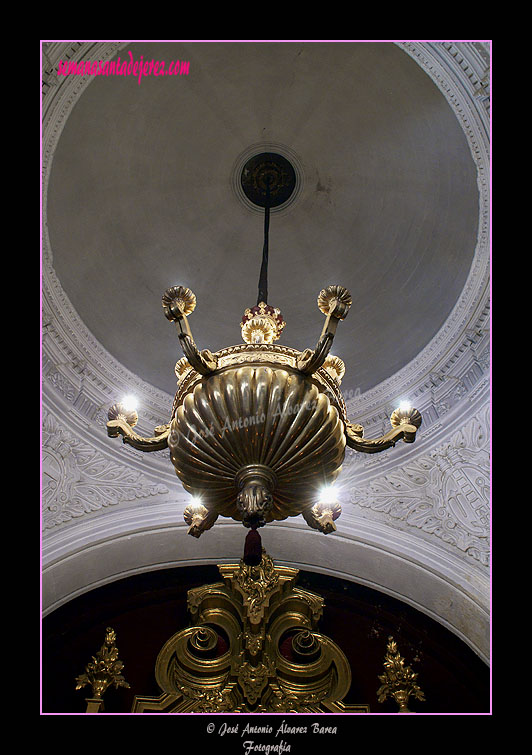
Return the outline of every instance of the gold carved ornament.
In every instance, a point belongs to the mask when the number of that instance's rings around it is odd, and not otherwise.
[[[169,639],[160,652],[156,663],[155,676],[162,693],[159,697],[135,697],[132,713],[150,712],[369,712],[368,705],[347,705],[342,700],[351,686],[351,671],[345,655],[334,642],[316,630],[325,603],[321,597],[295,586],[298,570],[287,567],[277,567],[263,549],[260,563],[253,566],[241,562],[218,566],[223,581],[188,591],[188,607],[195,625],[182,630]],[[288,645],[290,649],[288,658],[281,650]],[[226,638],[226,643],[220,647],[220,637]]]
[[[384,664],[385,672],[378,677],[382,684],[377,691],[378,701],[382,703],[389,697],[393,698],[399,707],[399,713],[409,713],[408,705],[409,698],[413,697],[420,701],[425,701],[425,696],[417,682],[418,674],[409,666],[405,664],[405,660],[399,653],[397,645],[393,637],[389,637]]]
[[[224,581],[195,588],[188,592],[188,609],[195,624],[174,634],[161,649],[156,662],[155,676],[162,693],[155,697],[135,696],[131,712],[196,713],[245,712],[252,713],[284,712],[289,713],[370,713],[369,705],[342,702],[351,685],[351,669],[342,651],[332,640],[316,631],[323,612],[324,600],[317,594],[295,587],[299,570],[287,567],[276,567],[268,554],[262,549],[260,562],[253,565],[242,560],[238,563],[217,566]],[[109,686],[130,688],[122,674],[125,665],[119,660],[114,629],[108,627],[103,645],[76,681],[76,691],[88,685],[92,688],[92,697],[86,699],[86,713],[104,712],[104,695]],[[406,665],[393,638],[389,637],[377,697],[380,704],[390,697],[397,703],[400,713],[409,713],[408,703],[411,696],[422,702],[426,699],[417,681],[418,674]]]
[[[118,650],[115,644],[116,640],[116,632],[111,628],[107,628],[104,642],[99,651],[87,665],[84,674],[79,675],[76,679],[76,691],[88,685],[92,688],[92,697],[87,699],[87,713],[104,711],[103,697],[105,692],[109,686],[130,688],[122,674],[125,665],[118,659]]]

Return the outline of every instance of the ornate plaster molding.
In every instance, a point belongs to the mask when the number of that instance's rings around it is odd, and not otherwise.
[[[459,557],[463,555],[470,563],[483,568],[488,574],[489,558],[490,515],[489,405],[485,405],[463,427],[451,433],[442,443],[417,456],[407,463],[393,468],[360,485],[354,480],[350,495],[351,502],[355,510],[371,518],[378,519],[404,531],[418,530],[418,535],[427,541],[436,538]]]
[[[333,547],[319,534],[294,521],[280,523],[274,530],[264,532],[264,545],[275,550],[278,563],[354,581],[385,593],[405,602],[441,623],[458,636],[489,663],[489,609],[485,600],[490,585],[483,576],[469,570],[463,561],[442,549],[438,550],[404,532],[395,531],[387,525],[355,518],[356,532],[332,534]],[[75,597],[105,584],[146,571],[183,566],[225,563],[241,558],[236,531],[242,527],[230,520],[221,522],[216,538],[204,541],[201,556],[188,536],[186,527],[168,502],[128,512],[118,507],[91,522],[81,520],[74,535],[56,527],[43,546],[43,610],[46,615]]]
[[[171,492],[165,485],[152,482],[126,464],[121,464],[107,457],[90,443],[83,440],[49,411],[44,411],[43,416],[42,439],[43,443],[42,522],[45,530],[121,503],[153,498]]]
[[[445,624],[485,658],[489,655],[489,590],[488,551],[489,523],[488,474],[489,406],[483,404],[466,426],[451,426],[445,439],[436,446],[427,445],[399,466],[391,461],[384,475],[375,468],[373,475],[346,474],[351,505],[345,503],[341,527],[334,536],[308,539],[306,530],[295,522],[277,524],[273,534],[265,527],[264,538],[274,537],[277,560],[297,561],[299,566],[354,580],[399,598]],[[180,495],[178,481],[164,485],[133,469],[122,457],[120,462],[74,434],[55,411],[44,414],[44,524],[48,526],[43,543],[43,561],[47,610],[52,610],[78,594],[123,577],[150,569],[199,563],[217,563],[220,559],[240,557],[232,520],[222,520],[218,537],[205,539],[200,557],[190,544],[182,517],[186,496]]]
[[[84,413],[90,421],[104,415],[100,414],[125,394],[132,393],[137,396],[142,407],[143,421],[157,425],[166,423],[171,413],[173,397],[150,385],[118,363],[96,340],[80,319],[61,286],[53,270],[45,258],[43,262],[43,278],[42,294],[43,312],[42,365],[44,392],[51,386],[62,393],[64,398],[77,404],[85,403]],[[53,376],[57,373],[61,376],[54,381]]]

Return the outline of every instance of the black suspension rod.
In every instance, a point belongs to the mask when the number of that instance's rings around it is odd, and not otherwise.
[[[267,303],[268,297],[268,256],[269,250],[268,246],[269,236],[270,206],[270,182],[268,177],[266,181],[266,201],[265,208],[264,231],[264,240],[262,262],[259,280],[257,305],[261,302]]]

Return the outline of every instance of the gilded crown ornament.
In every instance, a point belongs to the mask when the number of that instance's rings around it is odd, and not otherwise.
[[[320,502],[320,488],[333,483],[341,471],[346,445],[362,453],[375,453],[391,447],[399,440],[413,443],[422,418],[416,409],[400,409],[391,415],[391,431],[375,439],[366,439],[361,425],[349,421],[340,385],[346,369],[342,360],[330,353],[338,324],[347,317],[353,300],[349,291],[341,285],[329,285],[321,290],[316,303],[326,318],[315,347],[301,351],[277,343],[286,324],[280,310],[268,304],[267,285],[269,203],[275,173],[269,169],[273,158],[268,154],[263,173],[264,195],[257,200],[265,210],[265,238],[257,305],[245,310],[240,324],[243,342],[214,352],[196,347],[188,319],[196,307],[196,295],[186,286],[174,286],[163,292],[162,305],[166,318],[176,325],[184,356],[176,363],[177,388],[169,422],[155,429],[153,437],[143,438],[133,430],[137,419],[116,403],[109,412],[107,428],[110,437],[122,436],[124,442],[146,452],[168,448],[176,473],[186,491],[195,497],[183,514],[191,536],[198,537],[211,528],[220,516],[234,519],[253,531],[269,523],[302,514],[309,526],[325,534],[335,531],[341,505]]]
[[[274,308],[261,301],[256,307],[245,309],[241,324],[243,340],[248,344],[255,343],[271,343],[275,340],[278,340],[285,325],[281,312],[278,308]]]

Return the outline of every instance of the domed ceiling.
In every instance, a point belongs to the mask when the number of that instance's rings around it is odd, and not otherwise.
[[[446,321],[462,291],[472,263],[477,238],[479,199],[475,168],[463,130],[442,93],[414,60],[396,45],[379,43],[134,43],[120,50],[121,60],[190,61],[189,75],[157,77],[95,76],[72,109],[55,151],[47,192],[47,224],[54,269],[63,288],[86,327],[118,361],[143,380],[171,395],[175,389],[174,363],[181,355],[176,333],[163,316],[160,297],[167,287],[180,283],[193,289],[199,302],[190,322],[198,347],[216,350],[242,341],[239,324],[245,308],[255,305],[263,239],[263,214],[243,201],[237,185],[245,157],[270,149],[290,159],[299,177],[295,199],[272,213],[270,225],[269,303],[280,308],[287,323],[280,342],[299,349],[315,346],[324,320],[315,303],[320,289],[334,282],[350,289],[354,303],[348,318],[339,328],[333,350],[347,365],[344,386],[364,392],[390,377],[420,353]]]

